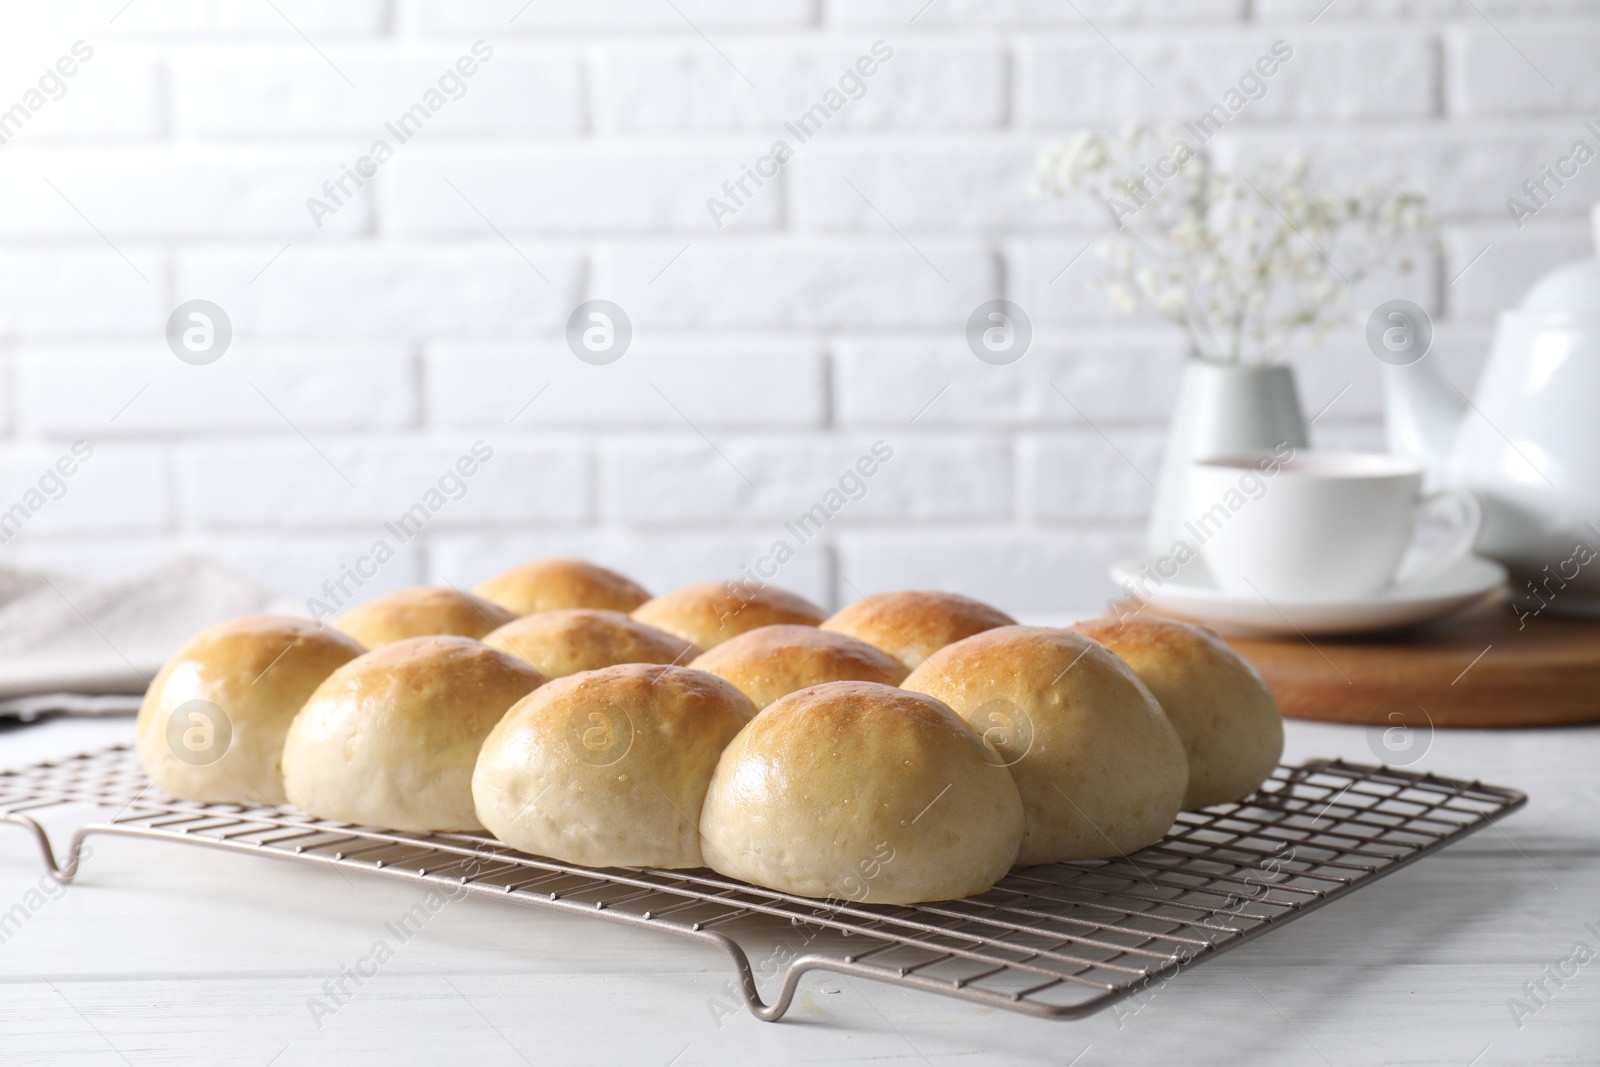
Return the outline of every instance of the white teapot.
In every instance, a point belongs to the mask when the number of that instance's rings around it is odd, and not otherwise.
[[[1500,314],[1489,358],[1471,401],[1445,378],[1431,355],[1411,365],[1384,367],[1389,450],[1425,464],[1431,488],[1462,487],[1475,493],[1484,508],[1484,524],[1476,549],[1504,563],[1512,574],[1509,591],[1519,605],[1550,613],[1600,615],[1600,360],[1600,259],[1592,258],[1562,266],[1534,284],[1519,306]],[[1596,243],[1600,247],[1600,207],[1593,214]]]

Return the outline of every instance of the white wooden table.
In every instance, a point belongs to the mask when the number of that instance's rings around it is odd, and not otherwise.
[[[164,843],[96,837],[79,883],[32,909],[42,868],[24,832],[0,825],[0,913],[22,902],[28,918],[0,947],[0,1064],[333,1064],[337,1063],[594,1064],[659,1067],[712,1063],[969,1064],[1467,1064],[1600,1063],[1600,727],[1554,731],[1439,732],[1414,768],[1521,788],[1533,799],[1504,823],[1167,983],[1139,1011],[1111,1010],[1077,1023],[1040,1021],[932,995],[824,974],[809,976],[787,1021],[770,1025],[719,1007],[731,970],[721,955],[643,931],[475,900],[449,903],[334,1015],[314,1020],[308,1003],[339,970],[360,958],[419,894],[402,884]],[[7,767],[132,739],[132,722],[58,720],[0,732],[0,763]],[[1287,760],[1333,755],[1374,763],[1364,729],[1291,722]],[[1517,1023],[1509,1004],[1543,979],[1545,1004]],[[1596,951],[1596,959],[1551,982],[1580,941]]]

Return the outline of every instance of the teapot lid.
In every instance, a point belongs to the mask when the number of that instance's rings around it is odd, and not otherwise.
[[[1600,257],[1568,263],[1544,276],[1529,289],[1519,307],[1526,313],[1542,316],[1551,315],[1591,317],[1600,318]],[[1600,249],[1600,203],[1592,211],[1591,218],[1596,246]]]

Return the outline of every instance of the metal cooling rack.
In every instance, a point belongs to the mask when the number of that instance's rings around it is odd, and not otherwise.
[[[588,869],[528,856],[477,834],[409,834],[316,819],[289,809],[175,801],[153,793],[131,749],[123,746],[0,774],[0,819],[31,830],[55,879],[66,884],[77,874],[80,846],[89,834],[112,834],[197,844],[355,870],[529,906],[566,911],[667,933],[723,950],[733,962],[744,1003],[759,1019],[776,1020],[788,1010],[803,974],[820,969],[902,985],[1036,1016],[1070,1019],[1086,1016],[1339,898],[1476,830],[1527,803],[1519,791],[1392,769],[1327,761],[1280,767],[1261,791],[1244,802],[1181,815],[1165,840],[1123,859],[1044,866],[1017,871],[981,897],[904,907],[814,900],[750,886],[703,870]],[[81,823],[61,866],[35,814],[82,803],[115,810],[110,820]],[[770,986],[770,1002],[762,1000],[757,974]]]

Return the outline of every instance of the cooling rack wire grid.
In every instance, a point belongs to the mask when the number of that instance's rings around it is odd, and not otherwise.
[[[519,853],[481,834],[398,832],[321,820],[287,809],[175,801],[152,789],[130,747],[120,746],[0,774],[0,819],[31,831],[51,872],[63,884],[77,876],[80,845],[92,833],[182,842],[436,885],[450,892],[575,913],[656,931],[714,947],[730,957],[748,1010],[763,1020],[778,1020],[789,1008],[802,975],[817,969],[891,983],[1040,1017],[1075,1019],[1091,1014],[1369,884],[1483,827],[1527,803],[1517,791],[1395,769],[1327,761],[1280,767],[1258,793],[1240,803],[1183,813],[1164,840],[1122,859],[1049,865],[1014,871],[988,893],[969,899],[901,906],[812,899],[759,888],[703,870],[588,869]],[[66,816],[68,806],[84,815],[60,864],[39,815]]]

